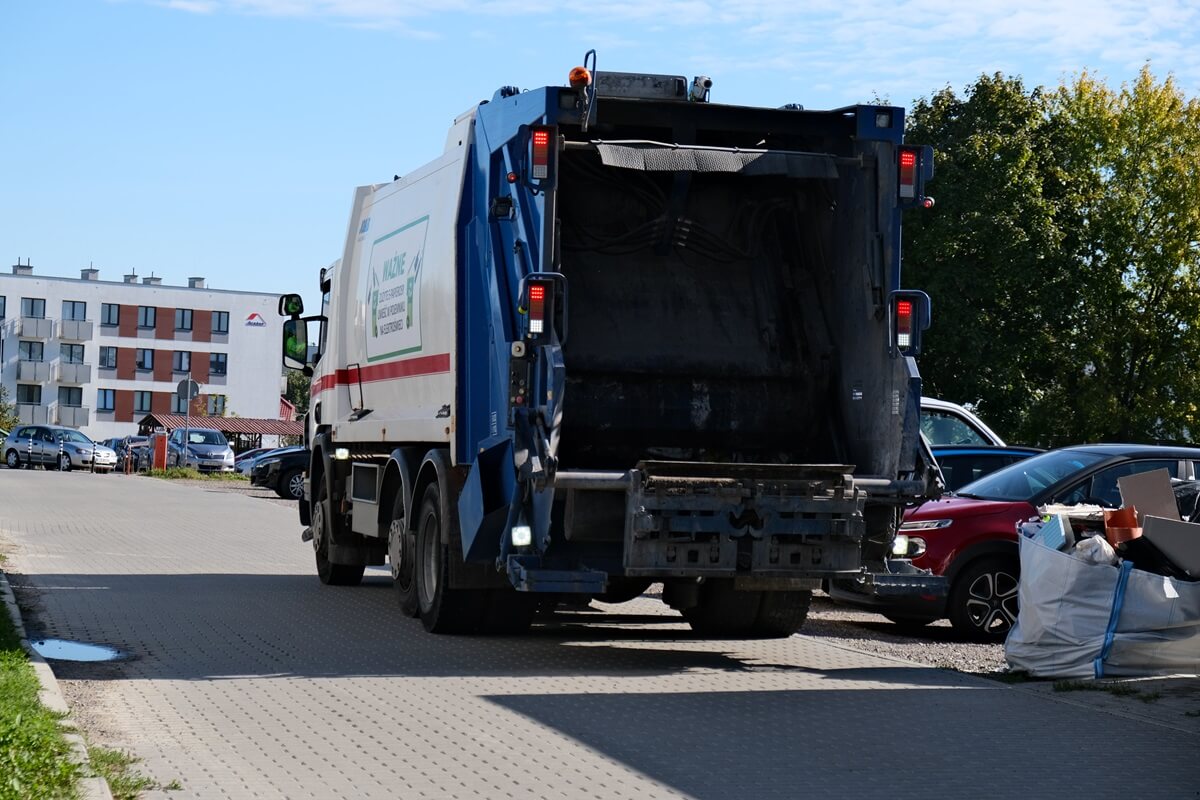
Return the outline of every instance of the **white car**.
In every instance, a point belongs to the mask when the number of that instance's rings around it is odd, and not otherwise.
[[[931,445],[948,445],[952,444],[1006,446],[1004,440],[991,430],[981,419],[964,407],[951,402],[933,398],[921,397],[921,431]]]

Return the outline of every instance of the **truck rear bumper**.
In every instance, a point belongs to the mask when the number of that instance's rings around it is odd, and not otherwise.
[[[934,616],[941,616],[944,610],[949,585],[945,578],[917,568],[906,560],[888,560],[883,571],[875,572],[864,572],[851,578],[839,578],[830,582],[829,593],[835,601],[878,610]]]

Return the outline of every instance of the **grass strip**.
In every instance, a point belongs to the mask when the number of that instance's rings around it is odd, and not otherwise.
[[[60,724],[61,716],[43,707],[38,698],[40,685],[26,654],[21,648],[17,634],[8,613],[0,610],[0,800],[41,800],[45,798],[74,798],[77,778],[81,775],[80,767],[70,759],[70,747],[63,737]]]
[[[95,772],[105,778],[115,800],[136,800],[142,792],[159,789],[171,791],[182,789],[178,779],[164,785],[142,773],[133,766],[141,761],[128,752],[106,747],[93,746],[88,748],[90,763]]]
[[[237,472],[221,473],[223,472],[204,473],[193,468],[171,467],[164,470],[151,470],[142,474],[152,477],[170,480],[175,479],[187,479],[242,482],[248,481],[249,477]]]

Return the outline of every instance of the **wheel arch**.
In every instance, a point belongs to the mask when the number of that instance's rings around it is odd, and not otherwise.
[[[968,547],[955,558],[945,573],[948,585],[953,588],[958,576],[964,570],[982,559],[990,557],[1001,557],[1011,559],[1019,564],[1019,556],[1018,543],[1014,541],[991,540],[977,543]]]
[[[387,529],[391,522],[391,514],[397,495],[403,498],[403,515],[409,529],[413,527],[411,520],[417,498],[414,486],[414,475],[419,476],[423,464],[420,449],[411,447],[399,447],[392,451],[384,468],[384,474],[381,485],[377,522],[382,537],[387,537]],[[421,486],[421,492],[428,483],[427,482]]]

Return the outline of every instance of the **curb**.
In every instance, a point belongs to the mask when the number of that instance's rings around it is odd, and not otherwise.
[[[39,700],[49,710],[69,716],[70,710],[60,690],[54,674],[48,662],[31,647],[14,594],[5,573],[0,569],[0,597],[7,608],[19,638],[21,647],[25,650],[41,686]],[[74,720],[67,716],[61,722],[64,732],[64,737],[70,748],[73,759],[83,767],[86,772],[91,770],[85,742]],[[77,785],[79,796],[85,800],[114,800],[108,785],[103,777],[80,777]]]

